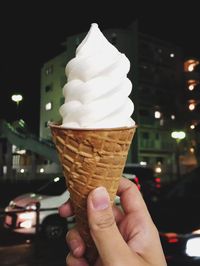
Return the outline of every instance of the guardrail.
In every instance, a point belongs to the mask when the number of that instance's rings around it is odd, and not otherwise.
[[[36,213],[35,228],[35,233],[37,234],[39,233],[40,225],[40,212],[43,211],[49,211],[58,210],[58,208],[40,208],[40,202],[36,202],[35,207],[36,205],[36,209],[32,209],[26,210],[28,209],[24,208],[17,210],[10,211],[0,210],[0,217],[7,215],[12,215],[17,213],[30,212],[34,212]]]

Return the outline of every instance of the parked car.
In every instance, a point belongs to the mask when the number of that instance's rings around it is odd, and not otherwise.
[[[55,177],[37,190],[36,192],[27,193],[19,196],[10,201],[9,205],[5,209],[6,213],[4,221],[4,227],[9,229],[14,232],[28,234],[33,234],[36,232],[37,206],[38,201],[40,204],[39,216],[38,225],[40,231],[49,239],[54,239],[59,238],[65,234],[68,228],[73,222],[73,217],[66,219],[60,217],[58,211],[58,207],[64,203],[69,197],[69,193],[66,189],[65,181],[63,177]]]
[[[75,222],[74,216],[66,219],[60,217],[58,211],[58,207],[62,205],[69,197],[69,193],[66,187],[65,180],[63,176],[60,177],[56,177],[49,181],[35,192],[27,193],[19,196],[10,201],[9,205],[5,209],[6,213],[4,221],[4,227],[12,231],[19,233],[28,234],[35,234],[37,229],[42,232],[45,237],[49,239],[57,239],[65,235],[67,230],[73,226]],[[137,177],[133,174],[126,174],[125,172],[124,176],[132,181],[140,188],[139,182]],[[119,197],[116,197],[115,203],[118,205],[120,202]],[[37,213],[37,203],[40,203],[40,208]],[[37,221],[37,216],[38,218],[38,224]],[[38,226],[36,229],[36,224]]]
[[[172,186],[168,190],[162,198],[152,206],[151,204],[150,213],[159,231],[165,255],[168,261],[169,265],[183,266],[184,265],[200,265],[200,217],[199,213],[200,193],[200,166],[190,172],[184,175]]]
[[[152,201],[157,201],[160,195],[161,181],[161,179],[160,178],[155,176],[154,170],[150,167],[145,165],[136,164],[130,163],[132,164],[126,164],[124,171],[126,173],[130,173],[135,175],[138,177],[138,181],[141,187],[140,189],[144,199],[145,200],[147,204],[148,203]]]

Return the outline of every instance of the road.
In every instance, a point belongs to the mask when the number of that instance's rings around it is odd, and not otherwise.
[[[66,266],[65,259],[68,252],[67,245],[66,247],[65,239],[54,241],[48,241],[40,236],[36,237],[32,236],[27,236],[27,237],[16,234],[10,233],[6,230],[4,230],[0,225],[0,265],[3,266],[62,266]]]
[[[2,222],[0,218],[0,266],[66,266],[65,259],[69,251],[66,244],[65,239],[51,241],[46,240],[40,235],[36,236],[30,235],[25,236],[20,234],[11,233],[6,230],[2,228]],[[199,260],[192,263],[185,261],[180,262],[176,262],[169,260],[168,262],[168,266],[185,266],[200,265]]]

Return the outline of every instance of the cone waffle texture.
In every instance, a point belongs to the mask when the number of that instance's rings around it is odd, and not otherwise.
[[[87,217],[87,196],[90,191],[99,186],[105,186],[109,194],[111,202],[114,202],[120,179],[122,175],[130,145],[135,131],[135,127],[129,128],[103,129],[79,129],[69,129],[59,126],[51,124],[50,126],[54,142],[56,146],[59,156],[66,182],[67,187],[70,193],[70,196],[73,206],[78,229],[86,244],[87,248],[87,253],[92,256],[94,244],[90,235]]]

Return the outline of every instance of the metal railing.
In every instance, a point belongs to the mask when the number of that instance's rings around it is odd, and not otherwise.
[[[35,218],[35,233],[38,234],[40,230],[40,212],[43,211],[54,211],[59,209],[57,208],[40,208],[41,206],[40,202],[36,202],[35,207],[36,205],[36,209],[31,209],[21,208],[17,210],[9,211],[1,210],[0,208],[0,217],[3,217],[7,215],[11,215],[12,216],[14,214],[28,212],[34,212],[36,213]]]

